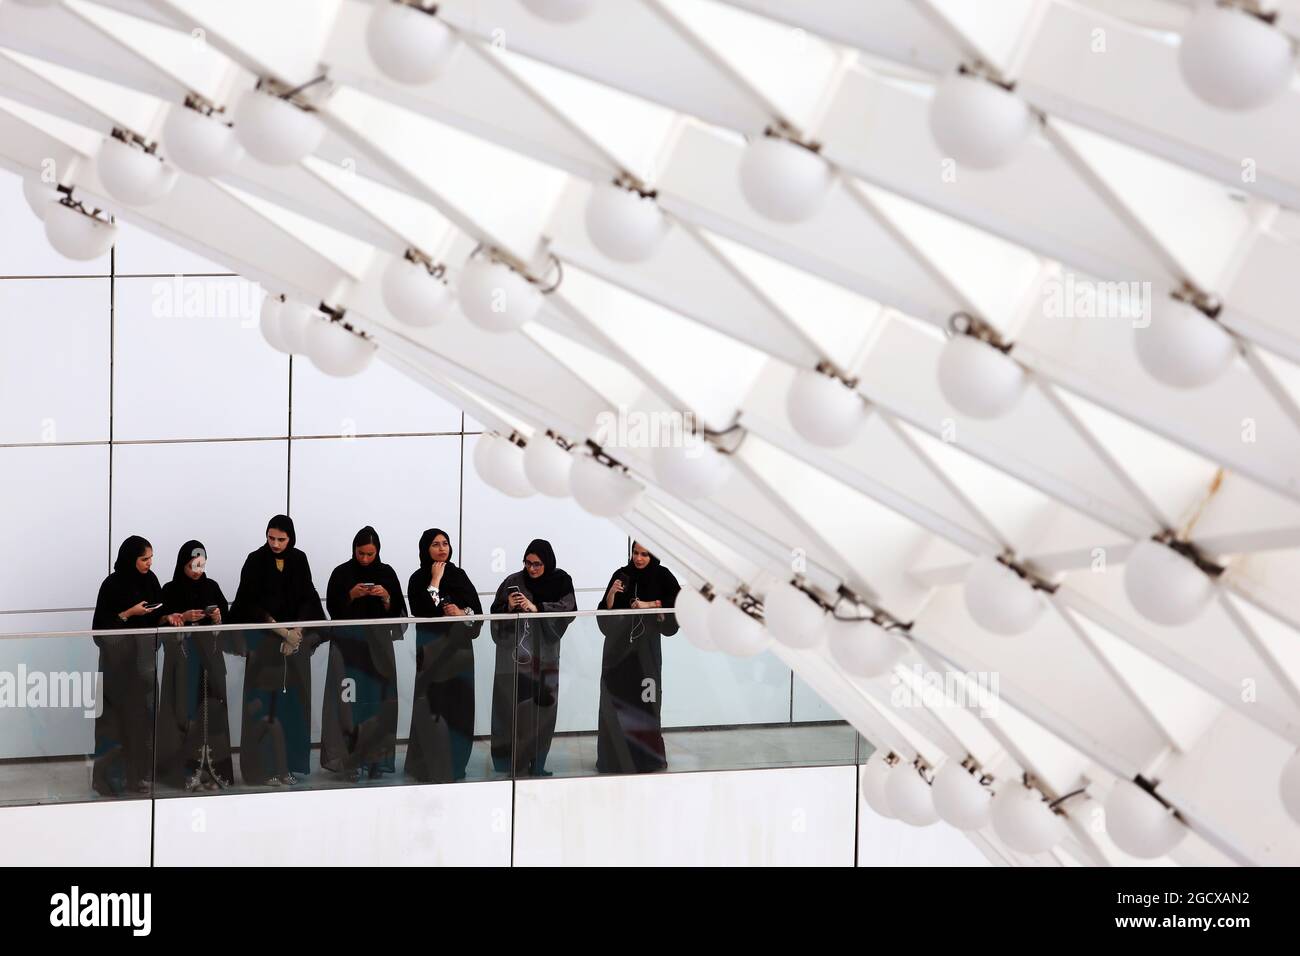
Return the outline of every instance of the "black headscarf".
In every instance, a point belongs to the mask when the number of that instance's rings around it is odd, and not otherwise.
[[[136,561],[153,547],[146,539],[137,535],[130,535],[120,545],[112,573],[102,582],[97,598],[92,623],[93,629],[128,628],[149,628],[157,625],[158,612],[132,617],[125,623],[117,615],[143,601],[156,604],[161,598],[161,586],[152,570],[142,573],[136,569]]]
[[[600,598],[599,608],[605,608],[605,595],[615,579],[623,578],[625,590],[616,596],[613,609],[628,609],[633,598],[645,601],[659,600],[665,608],[674,607],[676,598],[680,590],[680,584],[672,573],[662,566],[658,558],[652,554],[649,562],[644,569],[638,569],[629,556],[628,564],[615,571]],[[633,548],[638,544],[633,541]]]
[[[454,552],[449,534],[440,528],[429,528],[422,533],[419,544],[419,569],[412,573],[408,581],[408,594],[412,616],[441,616],[441,605],[435,606],[427,592],[433,560],[429,553],[430,545],[437,536],[442,535],[448,542],[448,556],[439,585],[441,604],[451,603],[464,610],[471,610],[476,614],[482,614],[482,605],[476,589],[464,570],[451,561]]]
[[[353,540],[351,557],[333,570],[327,586],[326,603],[331,619],[366,619],[407,616],[405,601],[396,572],[380,558],[381,543],[375,528],[367,526],[356,533]],[[381,597],[368,595],[352,600],[350,590],[359,583],[379,584],[389,592],[390,607],[385,611]],[[376,548],[376,557],[369,565],[363,565],[356,559],[356,549],[371,544]]]
[[[183,613],[190,610],[203,610],[214,604],[219,608],[224,621],[229,612],[228,604],[218,584],[204,573],[196,580],[191,579],[185,572],[186,567],[197,557],[207,558],[206,549],[200,541],[191,539],[179,548],[172,579],[162,588],[164,606],[159,614],[164,616],[174,613]]]
[[[524,559],[531,553],[543,561],[544,569],[543,574],[536,578],[527,576],[527,587],[537,603],[559,601],[574,591],[572,580],[566,571],[558,569],[556,556],[550,543],[543,539],[534,539],[525,550]]]

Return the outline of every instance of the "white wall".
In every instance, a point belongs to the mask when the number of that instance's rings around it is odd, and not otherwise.
[[[8,807],[0,809],[0,866],[148,866],[150,862],[152,800],[122,800],[26,807]]]

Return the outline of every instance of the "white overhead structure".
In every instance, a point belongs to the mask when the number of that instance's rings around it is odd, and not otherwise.
[[[918,826],[945,818],[1001,862],[1036,865],[1300,863],[1300,344],[1293,313],[1300,282],[1300,102],[1294,75],[1300,8],[1289,0],[1222,3],[1017,0],[975,8],[964,0],[443,0],[223,0],[0,0],[0,163],[25,176],[25,193],[60,252],[94,257],[122,218],[228,265],[276,295],[263,314],[267,341],[341,375],[386,360],[495,430],[476,464],[506,494],[565,494],[622,525],[690,579],[681,614],[690,640],[741,655],[770,647],[880,748],[863,777],[871,806]]]

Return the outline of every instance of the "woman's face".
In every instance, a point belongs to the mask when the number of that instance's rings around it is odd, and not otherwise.
[[[648,566],[652,557],[649,552],[637,544],[634,544],[632,548],[632,560],[633,566],[639,570]]]
[[[540,578],[543,574],[545,570],[545,566],[541,558],[533,553],[530,553],[525,556],[524,563],[525,569],[529,577],[535,579]]]
[[[199,555],[192,558],[184,567],[184,573],[190,579],[196,581],[203,576],[205,569],[206,562],[203,556]]]
[[[138,573],[143,574],[147,573],[150,569],[153,557],[153,552],[151,548],[146,548],[143,554],[136,559],[135,566]]]
[[[288,533],[280,529],[272,528],[267,529],[267,543],[272,553],[281,554],[288,548],[289,538]]]
[[[377,547],[373,544],[364,544],[354,549],[354,556],[358,564],[364,567],[371,565],[377,557],[378,553]]]
[[[451,549],[448,539],[443,534],[436,534],[432,540],[428,548],[428,552],[432,561],[437,562],[445,562],[449,560]]]

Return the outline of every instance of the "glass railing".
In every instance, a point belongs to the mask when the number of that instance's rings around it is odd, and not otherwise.
[[[533,776],[568,776],[852,764],[865,756],[863,741],[770,653],[742,659],[700,650],[678,633],[673,610],[669,609],[336,622],[6,635],[0,639],[0,805],[297,789],[492,780]]]

